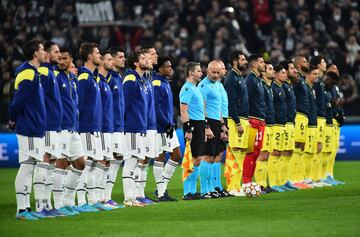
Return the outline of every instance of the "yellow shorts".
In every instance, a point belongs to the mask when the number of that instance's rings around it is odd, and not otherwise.
[[[321,151],[326,152],[332,152],[334,149],[334,129],[332,124],[326,124],[324,128],[324,142],[322,148],[323,150]]]
[[[274,150],[283,151],[284,149],[284,133],[285,129],[284,125],[274,125],[272,129],[273,134],[272,145],[272,149]]]
[[[294,134],[295,138],[295,142],[299,142],[303,143],[306,142],[306,138],[307,138],[306,134],[308,123],[308,119],[306,115],[299,113],[297,113],[295,119],[295,130]]]
[[[318,136],[317,138],[318,142],[324,143],[325,141],[324,132],[326,123],[326,119],[321,117],[318,117],[317,120],[317,126],[318,130],[317,134]]]
[[[229,135],[229,146],[232,148],[244,148],[244,149],[248,148],[249,134],[249,123],[247,119],[240,118],[240,122],[244,130],[244,133],[241,135],[239,135],[236,128],[236,124],[232,119],[228,119]]]
[[[266,151],[271,152],[272,150],[272,148],[273,126],[266,126],[264,131],[264,135],[262,147],[261,151]]]
[[[317,134],[317,127],[308,127],[306,133],[306,140],[304,150],[304,152],[315,154],[317,150],[317,138],[316,140]]]
[[[293,123],[288,123],[285,125],[284,134],[284,141],[283,145],[284,145],[283,149],[287,151],[290,151],[295,149],[295,137],[294,135],[295,131],[295,127]]]

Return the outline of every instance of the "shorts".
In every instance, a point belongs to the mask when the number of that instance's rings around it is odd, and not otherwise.
[[[80,133],[80,136],[82,144],[84,155],[95,160],[103,160],[103,158],[101,146],[100,132],[94,132],[90,133]]]
[[[191,148],[192,156],[195,157],[203,156],[205,151],[205,121],[203,120],[190,120],[190,124],[193,129],[192,134],[192,139],[190,143]],[[185,135],[185,130],[184,133]],[[186,140],[185,143],[186,145]]]
[[[173,152],[174,149],[180,146],[180,145],[176,131],[173,132],[173,137],[171,138],[166,137],[166,133],[158,133],[157,136],[158,154],[160,154],[164,152]]]
[[[60,151],[59,147],[60,143],[60,132],[52,131],[46,131],[44,138],[43,136],[44,146],[44,152],[48,153],[52,155],[51,159],[55,158],[55,159],[60,157],[61,154]]]
[[[115,132],[113,133],[112,134],[112,144],[113,152],[117,154],[117,155],[124,156],[128,154],[128,150],[127,149],[128,147],[126,143],[126,137],[124,133],[122,132]]]
[[[128,157],[134,156],[140,159],[144,160],[145,158],[145,152],[144,154],[145,145],[144,147],[145,134],[141,133],[125,133],[127,148],[129,156],[124,157],[125,160]]]
[[[306,129],[308,125],[308,120],[307,116],[301,113],[296,113],[295,122],[295,130],[294,134],[295,138],[295,142],[304,143],[306,142],[306,137],[307,139],[306,132],[307,131]]]
[[[219,120],[209,119],[208,118],[208,122],[210,126],[211,131],[213,132],[214,138],[210,139],[207,140],[205,144],[205,150],[204,155],[211,156],[215,156],[219,155],[220,151],[221,145],[220,135],[222,131],[221,127],[221,123]]]
[[[147,130],[144,140],[144,155],[149,158],[156,158],[158,155],[158,150],[157,131],[155,130]]]
[[[267,125],[265,128],[264,132],[264,136],[263,145],[261,151],[266,151],[270,152],[272,151],[272,147],[273,139],[272,140],[273,134],[273,126]]]
[[[322,151],[326,153],[327,152],[331,152],[335,149],[333,147],[335,146],[334,141],[334,129],[332,124],[326,124],[324,128],[324,141]]]
[[[260,152],[262,148],[263,144],[264,134],[266,124],[265,121],[254,118],[250,118],[249,121],[249,140],[247,153],[258,152]]]
[[[319,128],[315,127],[308,127],[306,133],[306,140],[305,144],[304,151],[305,152],[313,154],[317,153],[317,129]]]
[[[103,158],[106,160],[114,160],[113,155],[113,150],[112,137],[112,133],[100,133],[101,142],[101,146],[103,155]]]
[[[287,123],[285,124],[284,135],[284,140],[283,146],[284,144],[283,150],[287,151],[291,151],[295,149],[295,139],[294,135],[295,131],[295,127],[293,123]]]
[[[272,147],[273,150],[282,151],[284,150],[284,135],[285,127],[284,125],[280,125],[276,124],[278,125],[274,125],[272,129],[273,130]]]
[[[17,135],[18,145],[19,163],[22,163],[34,159],[38,161],[43,161],[44,151],[44,143],[43,138],[37,137],[30,137],[18,134]]]
[[[244,133],[241,135],[238,134],[236,127],[236,123],[232,119],[228,119],[229,135],[229,146],[232,148],[237,148],[246,149],[248,148],[249,134],[249,122],[247,118],[240,118],[240,122],[244,130]]]
[[[66,130],[62,130],[60,134],[60,143],[59,150],[60,148],[60,153],[68,158],[72,161],[73,161],[83,156],[84,154],[81,140],[80,135],[76,132]]]
[[[322,143],[326,142],[323,140],[325,139],[324,136],[324,132],[326,123],[326,119],[321,117],[318,117],[317,120],[317,129],[318,127],[317,136],[318,134],[317,139],[317,141]]]

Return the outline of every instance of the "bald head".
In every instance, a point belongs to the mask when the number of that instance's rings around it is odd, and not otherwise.
[[[307,60],[304,56],[297,56],[293,59],[293,63],[296,69],[304,73],[305,72],[308,70],[309,64]]]
[[[207,72],[207,76],[210,80],[215,81],[221,79],[222,72],[222,68],[220,63],[219,60],[212,60],[208,65]]]

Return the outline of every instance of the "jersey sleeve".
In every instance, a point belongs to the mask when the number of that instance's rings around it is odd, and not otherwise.
[[[189,86],[185,85],[182,89],[179,96],[180,98],[180,103],[187,104],[189,104],[193,95],[193,91]]]

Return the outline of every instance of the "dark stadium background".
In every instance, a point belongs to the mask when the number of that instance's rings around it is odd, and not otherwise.
[[[7,133],[8,107],[13,95],[14,69],[23,61],[21,49],[25,41],[35,38],[45,41],[50,40],[61,46],[69,47],[76,57],[80,44],[85,41],[98,43],[101,50],[114,46],[120,46],[129,52],[144,44],[154,44],[160,56],[173,56],[174,74],[172,81],[172,87],[174,95],[174,104],[177,114],[179,105],[178,94],[184,81],[184,66],[189,60],[200,61],[204,69],[208,62],[214,58],[220,58],[227,64],[229,52],[235,49],[240,49],[248,55],[252,53],[263,53],[266,60],[274,64],[286,58],[290,59],[295,55],[302,55],[308,57],[319,54],[326,58],[327,63],[334,63],[339,67],[341,75],[340,87],[343,97],[343,104],[349,125],[345,125],[341,140],[342,144],[341,148],[345,159],[351,154],[360,158],[360,139],[355,131],[359,131],[360,105],[359,93],[360,87],[360,4],[355,0],[336,1],[332,0],[291,0],[287,1],[273,0],[233,0],[225,1],[175,0],[144,1],[134,0],[74,1],[46,0],[34,1],[2,0],[0,10],[0,132]],[[0,134],[0,165],[15,154],[8,150],[13,146],[6,134]],[[79,67],[82,62],[76,59],[75,64]]]

